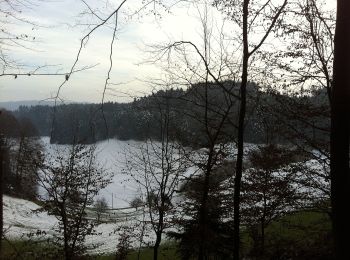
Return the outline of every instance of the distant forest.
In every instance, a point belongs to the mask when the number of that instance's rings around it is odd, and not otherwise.
[[[121,140],[144,140],[148,138],[158,139],[162,113],[166,110],[171,116],[172,138],[186,145],[201,147],[206,147],[208,140],[206,140],[204,131],[208,130],[200,119],[204,117],[204,104],[210,105],[213,118],[220,116],[221,110],[227,103],[227,96],[222,88],[211,82],[209,88],[204,88],[204,82],[192,86],[187,89],[175,89],[161,90],[137,99],[129,103],[118,103],[110,102],[103,104],[71,104],[59,105],[55,108],[47,105],[28,106],[21,106],[13,113],[18,119],[25,118],[29,119],[38,130],[39,136],[51,136],[51,143],[68,144],[74,142],[91,143],[110,138],[117,138]],[[248,90],[247,119],[245,129],[245,141],[252,143],[265,143],[269,142],[282,143],[289,140],[288,131],[289,125],[299,129],[303,134],[315,139],[323,139],[322,132],[315,132],[315,125],[329,127],[329,114],[326,93],[317,91],[301,96],[285,95],[261,89],[257,84],[249,83]],[[237,122],[238,110],[238,103],[236,100],[225,123],[226,135],[223,142],[235,141],[236,133],[236,127],[233,122]],[[226,87],[233,89],[233,93],[239,93],[239,83],[225,82]],[[308,119],[306,124],[301,123],[300,118],[303,114]],[[286,115],[283,119],[283,110]]]

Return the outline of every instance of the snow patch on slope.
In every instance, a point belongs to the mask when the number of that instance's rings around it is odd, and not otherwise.
[[[5,235],[11,238],[20,238],[30,233],[35,232],[38,230],[44,231],[48,234],[53,234],[55,226],[57,226],[58,222],[56,218],[47,214],[47,212],[40,211],[40,206],[32,202],[25,200],[11,197],[4,195],[3,198],[4,208],[3,206],[4,225]]]

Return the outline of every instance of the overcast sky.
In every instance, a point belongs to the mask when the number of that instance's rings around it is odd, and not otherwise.
[[[119,27],[113,51],[113,68],[110,81],[116,85],[108,86],[113,89],[107,92],[106,100],[115,101],[130,101],[133,96],[141,96],[151,91],[144,79],[160,77],[163,72],[157,67],[150,64],[143,64],[147,57],[144,51],[146,45],[177,40],[190,40],[197,43],[201,41],[201,30],[198,9],[204,10],[202,5],[197,8],[193,5],[182,3],[172,7],[170,14],[157,5],[156,9],[162,17],[156,17],[150,14],[151,9],[142,10],[139,15],[130,16],[135,10],[139,10],[144,0],[128,0],[119,15]],[[90,23],[94,21],[90,16],[80,15],[87,8],[81,0],[49,0],[43,1],[38,0],[37,5],[23,9],[22,17],[40,26],[20,23],[8,25],[10,30],[19,33],[27,34],[35,38],[35,42],[25,44],[26,48],[20,47],[11,49],[11,55],[20,63],[30,66],[34,69],[39,66],[50,65],[41,70],[41,72],[56,72],[59,68],[61,73],[68,71],[74,62],[80,45],[80,40],[88,31],[87,25],[76,26],[80,24]],[[77,68],[98,64],[96,67],[73,75],[62,89],[60,96],[66,100],[80,102],[100,102],[109,64],[109,50],[113,32],[111,28],[104,27],[95,31],[90,37],[87,45],[83,48]],[[22,76],[15,79],[11,77],[0,77],[0,101],[41,100],[55,96],[58,88],[64,79],[63,76]],[[110,6],[101,0],[85,0],[93,8],[99,8],[99,15],[105,17],[122,1],[113,0],[114,6]],[[218,25],[222,23],[223,17],[218,11],[209,6],[209,13],[212,20]],[[167,4],[172,0],[165,0]]]
[[[134,15],[131,20],[129,14],[141,7],[143,0],[128,0],[119,16],[119,28],[113,51],[113,67],[110,82],[117,84],[109,87],[115,88],[115,92],[109,91],[105,99],[115,101],[130,101],[130,96],[139,96],[150,91],[149,87],[143,80],[161,74],[161,70],[152,64],[142,64],[148,56],[144,52],[146,44],[152,44],[172,40],[187,40],[198,41],[200,37],[200,23],[197,9],[187,4],[179,4],[171,8],[170,14],[158,6],[157,9],[162,17],[155,17],[150,14],[150,8],[141,11],[139,15]],[[80,44],[80,40],[89,29],[85,26],[71,26],[81,23],[92,22],[91,17],[79,15],[86,7],[81,0],[57,0],[55,1],[42,1],[30,9],[24,9],[23,16],[28,20],[41,26],[20,23],[11,25],[11,30],[35,37],[35,42],[25,44],[30,49],[20,48],[14,48],[10,53],[18,62],[34,68],[45,65],[59,65],[55,67],[42,68],[41,72],[67,71],[74,62]],[[111,28],[104,27],[94,32],[82,52],[77,68],[98,64],[96,67],[73,75],[62,89],[61,96],[65,100],[81,102],[101,102],[103,88],[109,65],[109,50],[113,32]],[[54,96],[60,84],[64,81],[64,76],[20,76],[16,79],[9,77],[1,77],[0,84],[0,101],[35,100],[41,100]],[[90,5],[103,11],[99,14],[105,17],[114,8],[100,3],[104,1],[89,0]],[[210,9],[211,15],[218,20],[222,20],[221,14],[214,9]],[[111,1],[117,4],[122,1]]]

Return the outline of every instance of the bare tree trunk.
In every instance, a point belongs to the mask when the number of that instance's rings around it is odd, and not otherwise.
[[[332,212],[332,218],[335,242],[336,259],[350,259],[350,242],[349,238],[350,232],[350,215],[348,207],[350,202],[350,189],[349,154],[349,128],[350,82],[349,72],[350,54],[350,2],[346,0],[337,0],[337,17],[335,37],[334,66],[334,73],[331,104],[331,140],[330,144],[331,158],[331,190]]]
[[[161,240],[162,232],[158,232],[156,236],[156,241],[153,248],[153,260],[157,260],[158,258],[158,252]]]
[[[204,241],[207,237],[205,233],[206,233],[207,217],[208,212],[207,209],[207,205],[209,190],[209,185],[211,169],[213,147],[211,147],[211,149],[209,153],[209,157],[207,163],[204,181],[203,186],[203,191],[201,205],[199,214],[200,238],[200,245],[199,249],[198,260],[203,260],[204,258]]]
[[[137,255],[137,259],[140,260],[141,254],[141,249],[144,235],[145,229],[145,210],[143,207],[143,213],[142,226],[139,243],[138,251]]]
[[[64,233],[64,248],[65,260],[69,260],[71,259],[70,248],[68,244],[68,239],[67,235],[68,237],[66,230]]]
[[[64,203],[66,202],[63,202],[61,206],[61,213],[63,228],[63,232],[64,246],[64,250],[65,260],[70,260],[71,258],[71,252],[69,244],[68,231],[67,229],[68,227],[65,209]]]
[[[263,215],[261,221],[261,249],[260,247],[261,252],[261,256],[263,256],[265,252],[265,224],[266,220],[267,202],[267,196],[265,188],[263,191],[263,211]],[[263,186],[268,187],[268,175],[272,175],[271,174],[270,172],[265,172],[264,174],[265,176],[264,181],[265,185]]]
[[[161,207],[161,209],[159,213],[159,220],[156,235],[156,240],[153,249],[153,260],[157,260],[158,258],[158,252],[159,248],[162,238],[163,229],[164,223],[164,206],[165,208],[164,198],[162,198]]]
[[[265,250],[265,218],[264,216],[261,222],[261,247],[260,249],[261,255],[260,254],[261,258],[264,254]]]
[[[1,135],[0,138],[0,259],[2,255],[2,248],[3,230],[3,184],[4,178],[3,179],[4,172],[3,168],[4,170],[3,163],[4,165],[3,147],[3,140]]]
[[[238,128],[238,148],[237,146],[238,152],[237,157],[235,177],[234,184],[234,217],[233,224],[234,228],[233,241],[233,256],[235,260],[239,260],[240,234],[240,195],[243,166],[244,132],[244,124],[246,112],[246,91],[248,75],[248,61],[249,57],[248,42],[248,8],[249,0],[244,0],[243,7],[243,60],[241,81],[240,92],[240,106]]]

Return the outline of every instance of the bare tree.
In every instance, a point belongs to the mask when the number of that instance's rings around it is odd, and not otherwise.
[[[66,77],[67,73],[60,72],[60,68],[56,65],[48,64],[43,65],[37,64],[33,64],[29,65],[26,61],[16,59],[14,53],[19,49],[30,51],[34,53],[37,51],[37,46],[38,41],[34,31],[39,28],[45,28],[46,26],[35,21],[34,21],[26,16],[26,11],[36,9],[40,4],[41,0],[31,0],[23,1],[17,0],[7,1],[5,0],[0,2],[0,23],[1,27],[0,36],[0,77],[12,77],[15,79],[20,76],[55,76]],[[28,27],[27,32],[17,32],[16,26]],[[95,66],[87,66],[73,71],[74,72],[78,72]]]
[[[36,5],[35,1],[28,1],[24,2],[15,0],[16,1],[0,1],[0,23],[1,27],[0,36],[0,64],[1,70],[0,74],[1,76],[7,73],[7,70],[18,70],[22,68],[24,64],[21,64],[12,57],[11,52],[18,48],[25,48],[30,49],[29,44],[27,44],[35,41],[35,37],[29,33],[20,34],[13,30],[11,27],[12,24],[22,24],[31,25],[33,28],[37,26],[31,21],[25,18],[22,14],[23,9],[31,8]]]
[[[146,198],[146,204],[152,228],[156,236],[156,239],[153,248],[153,259],[158,259],[158,251],[162,238],[165,229],[169,228],[169,215],[174,208],[172,199],[177,188],[180,180],[187,167],[186,158],[184,155],[184,151],[181,145],[177,143],[171,131],[175,124],[173,115],[169,103],[169,98],[163,97],[155,100],[155,115],[158,121],[159,127],[159,141],[148,139],[145,143],[141,145],[134,151],[129,151],[126,155],[126,170],[140,186],[142,192]]]
[[[224,36],[223,28],[218,29],[210,23],[210,17],[207,6],[202,10],[197,6],[198,14],[201,25],[201,43],[186,40],[171,42],[167,44],[153,45],[151,51],[152,57],[151,61],[162,64],[163,69],[169,77],[167,81],[158,80],[158,84],[165,84],[173,86],[184,86],[188,88],[184,95],[176,98],[185,105],[177,110],[184,120],[184,125],[186,117],[196,123],[197,127],[196,137],[189,142],[192,147],[204,147],[201,151],[193,152],[199,156],[191,159],[192,163],[204,177],[197,180],[202,182],[196,213],[194,217],[197,222],[198,230],[196,247],[192,254],[197,254],[198,259],[206,259],[211,253],[208,247],[210,232],[209,232],[211,220],[210,211],[209,195],[212,184],[211,176],[214,170],[221,164],[228,153],[226,142],[231,141],[234,134],[229,132],[236,132],[234,107],[237,102],[238,92],[235,80],[236,64],[231,64],[229,50],[223,38]],[[189,181],[196,176],[191,176]]]
[[[281,125],[285,125],[284,130],[280,134],[289,141],[302,148],[312,157],[320,161],[326,161],[329,165],[330,106],[333,71],[334,44],[333,43],[335,24],[334,9],[325,7],[326,3],[322,1],[306,0],[300,0],[291,5],[282,24],[282,29],[278,36],[284,40],[284,46],[278,48],[273,52],[267,52],[265,57],[270,69],[268,74],[274,89],[271,93],[275,100],[270,108],[266,107],[267,113],[273,113]],[[317,153],[309,151],[317,149]]]
[[[1,172],[0,181],[1,181],[0,186],[0,207],[1,205],[0,212],[0,231],[1,235],[0,240],[0,254],[2,251],[2,242],[4,234],[3,225],[3,196],[6,190],[8,185],[5,185],[5,182],[8,183],[8,177],[10,174],[10,163],[9,152],[11,145],[10,139],[14,137],[18,134],[18,123],[16,119],[8,112],[4,110],[0,110],[0,174]]]
[[[2,249],[3,231],[3,204],[4,184],[4,179],[5,167],[6,149],[4,139],[4,137],[2,133],[0,135],[0,197],[1,195],[0,200],[0,255],[2,255]]]
[[[14,179],[13,187],[15,195],[28,199],[36,199],[37,197],[38,182],[37,177],[38,165],[40,165],[44,159],[42,143],[37,135],[37,131],[33,125],[28,119],[23,118],[19,120],[20,127],[20,131],[17,143],[16,148],[13,152],[13,163],[14,173],[13,171]]]
[[[94,208],[96,212],[97,218],[97,222],[99,225],[101,218],[101,216],[107,211],[108,207],[108,205],[106,199],[103,197],[97,199],[94,204]]]
[[[119,240],[117,247],[116,256],[116,260],[127,260],[127,257],[129,252],[131,248],[131,242],[132,230],[130,230],[130,227],[123,227],[121,231],[122,231],[120,235]]]
[[[349,82],[346,75],[348,54],[346,47],[349,41],[346,24],[347,14],[349,7],[345,1],[338,1],[336,22],[335,24],[334,12],[327,13],[323,9],[322,3],[310,0],[301,2],[300,9],[302,15],[306,22],[291,34],[298,33],[302,36],[303,41],[301,45],[294,45],[299,47],[298,52],[294,52],[294,57],[297,62],[299,57],[304,61],[305,67],[299,68],[295,66],[292,75],[295,80],[290,83],[297,83],[306,88],[314,85],[318,88],[325,89],[327,94],[328,102],[326,102],[326,109],[321,107],[316,115],[320,115],[324,111],[323,115],[327,123],[326,126],[318,124],[312,124],[310,127],[310,113],[307,119],[297,111],[294,111],[294,115],[299,115],[300,120],[305,125],[309,124],[308,128],[314,128],[317,132],[321,132],[328,136],[325,143],[315,142],[315,139],[304,135],[303,140],[314,149],[318,149],[320,160],[326,158],[327,167],[323,178],[327,181],[331,178],[331,198],[332,212],[331,216],[333,224],[337,258],[342,259],[349,258],[347,238],[346,237],[350,229],[349,224],[345,219],[349,218],[348,213],[344,209],[343,205],[347,203],[345,199],[350,197],[346,187],[349,183],[349,121],[343,116],[349,113]],[[312,81],[308,85],[303,83]],[[328,137],[330,137],[330,148],[329,145]],[[305,56],[305,50],[309,52]],[[290,53],[293,55],[293,49]],[[287,67],[291,73],[290,67]],[[295,132],[299,132],[297,128]],[[299,29],[306,28],[306,30]]]
[[[136,197],[130,202],[130,206],[136,209],[137,210],[138,208],[143,206],[144,204],[144,202],[141,197]]]
[[[274,29],[280,18],[287,4],[287,0],[276,2],[271,0],[264,2],[258,1],[244,0],[242,4],[238,1],[219,1],[215,1],[216,6],[228,14],[229,18],[236,22],[241,30],[241,35],[240,33],[242,48],[241,47],[242,55],[241,79],[240,92],[240,103],[238,125],[237,149],[238,149],[235,173],[234,204],[234,259],[239,259],[240,231],[240,198],[241,182],[243,170],[244,129],[245,123],[246,112],[247,94],[246,94],[250,64],[249,63],[256,53],[261,47]],[[259,40],[251,40],[255,34]],[[257,35],[257,29],[263,32]]]
[[[41,168],[39,174],[40,183],[46,192],[47,198],[43,201],[45,209],[50,213],[56,216],[59,222],[59,228],[58,245],[63,247],[63,250],[65,259],[71,259],[84,253],[86,249],[84,245],[85,237],[93,232],[93,223],[86,218],[86,207],[93,205],[93,200],[101,188],[103,188],[110,182],[109,175],[96,163],[95,146],[88,147],[83,145],[73,144],[70,149],[65,155],[60,152],[50,161],[45,162]]]

